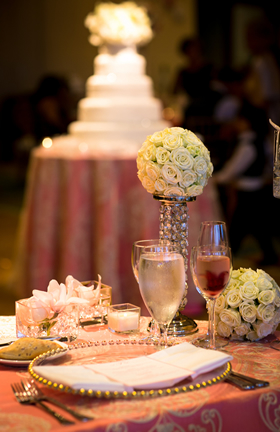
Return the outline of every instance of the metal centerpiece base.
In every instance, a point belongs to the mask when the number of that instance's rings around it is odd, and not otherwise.
[[[179,337],[181,337],[195,333],[198,331],[198,327],[195,321],[189,317],[185,315],[184,315],[179,311],[178,310],[175,316],[171,322],[169,326],[168,332],[168,336]]]
[[[184,261],[186,277],[186,287],[184,295],[179,308],[169,326],[168,332],[168,336],[181,337],[192,334],[198,331],[198,327],[195,321],[185,315],[181,312],[187,304],[187,292],[188,288],[187,281],[188,259],[188,211],[187,202],[195,201],[196,197],[188,197],[153,195],[153,198],[161,202],[160,211],[160,217],[159,238],[162,240],[167,240],[180,247]]]

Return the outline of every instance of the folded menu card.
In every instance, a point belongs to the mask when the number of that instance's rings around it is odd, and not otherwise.
[[[187,378],[194,378],[200,374],[208,372],[221,366],[232,359],[231,355],[218,351],[198,348],[191,344],[185,342],[149,355],[115,362],[77,366],[34,366],[34,372],[43,377],[55,382],[72,387],[74,389],[88,389],[106,391],[131,391],[134,389],[144,390],[170,387]]]

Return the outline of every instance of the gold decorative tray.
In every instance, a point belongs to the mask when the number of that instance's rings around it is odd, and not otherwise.
[[[201,375],[194,380],[186,379],[179,384],[173,387],[153,390],[147,390],[127,392],[92,390],[86,390],[82,388],[77,390],[59,383],[50,381],[48,378],[38,375],[33,369],[34,366],[42,366],[47,363],[50,365],[79,365],[93,363],[100,363],[116,361],[152,354],[162,348],[157,342],[152,343],[134,340],[111,340],[109,341],[93,341],[69,345],[67,353],[63,357],[51,359],[59,352],[64,350],[50,351],[35,358],[30,364],[28,370],[32,377],[39,382],[53,389],[58,390],[75,395],[87,396],[99,398],[117,398],[158,397],[193,391],[220,383],[228,376],[231,371],[231,365],[229,362],[218,368],[210,372]]]

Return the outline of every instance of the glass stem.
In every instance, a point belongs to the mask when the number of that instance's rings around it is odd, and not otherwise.
[[[209,322],[210,338],[209,347],[210,349],[214,349],[216,348],[215,345],[215,304],[216,300],[214,299],[210,299],[209,302]]]
[[[159,324],[160,334],[160,342],[164,344],[165,348],[168,346],[168,324]]]
[[[208,324],[207,335],[209,339],[210,337],[210,300],[208,300],[210,299],[206,300],[207,305],[208,319]]]

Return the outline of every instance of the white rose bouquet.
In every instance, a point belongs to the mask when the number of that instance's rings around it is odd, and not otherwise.
[[[256,270],[241,268],[238,270],[233,270],[230,281],[224,292],[220,295],[216,301],[215,314],[216,312],[216,329],[218,334],[223,337],[227,337],[233,340],[258,340],[274,332],[280,321],[280,288],[272,277],[262,270]]]
[[[138,152],[137,162],[138,176],[144,187],[148,192],[155,195],[174,196],[184,196],[188,197],[200,195],[213,171],[213,166],[210,159],[210,153],[200,139],[192,132],[186,129],[179,127],[172,127],[148,136],[146,140]]]
[[[100,4],[96,6],[93,13],[88,14],[85,20],[85,25],[91,33],[90,40],[89,38],[91,44],[96,46],[101,45],[104,43],[117,44],[143,44],[148,42],[152,39],[153,33],[151,29],[151,23],[146,11],[143,7],[138,6],[133,2],[128,1],[121,4],[117,4],[109,2]]]

